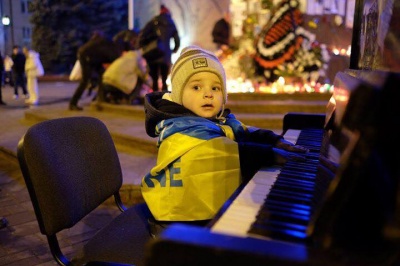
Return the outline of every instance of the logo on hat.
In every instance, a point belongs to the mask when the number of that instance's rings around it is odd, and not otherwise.
[[[192,60],[193,66],[194,69],[202,67],[208,67],[207,59],[205,58],[197,58]]]

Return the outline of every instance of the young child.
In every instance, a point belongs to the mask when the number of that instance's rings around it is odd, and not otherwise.
[[[152,229],[157,231],[172,222],[184,222],[205,225],[215,214],[242,182],[252,177],[261,167],[285,163],[289,155],[299,159],[304,157],[292,152],[308,152],[304,147],[294,145],[272,131],[246,126],[236,119],[225,106],[227,99],[226,81],[224,68],[214,54],[194,45],[184,48],[171,70],[172,92],[155,92],[145,95],[146,131],[149,136],[158,138],[158,153],[157,164],[142,180],[142,194],[155,220],[150,224]]]

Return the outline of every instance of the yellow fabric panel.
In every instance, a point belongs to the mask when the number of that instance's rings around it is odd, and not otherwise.
[[[198,143],[181,156],[179,160],[162,170],[157,178],[150,178],[147,183],[142,180],[142,190],[143,196],[152,213],[157,220],[164,221],[187,221],[211,219],[231,195],[239,185],[241,180],[238,148],[237,143],[225,137],[220,137]],[[172,149],[168,147],[167,151],[171,151],[175,155],[179,153],[180,148]],[[161,159],[163,163],[168,160]],[[152,183],[153,187],[146,185]]]
[[[231,127],[227,125],[219,125],[222,129],[225,135],[232,140],[236,140],[235,139],[234,133]]]
[[[194,147],[203,143],[207,141],[207,140],[200,139],[179,133],[177,133],[170,137],[165,139],[162,144],[159,148],[157,160],[157,165],[150,171],[151,175],[157,175],[160,171],[164,169],[171,163],[180,157]]]

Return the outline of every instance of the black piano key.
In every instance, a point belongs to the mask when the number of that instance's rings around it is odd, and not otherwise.
[[[321,146],[321,139],[317,136],[309,136],[305,138],[299,138],[296,143],[296,144],[299,143],[311,143],[313,145],[317,146]]]
[[[269,209],[274,208],[275,210],[283,212],[291,213],[295,215],[300,215],[309,217],[311,216],[311,212],[310,211],[306,211],[301,209],[294,208],[290,208],[286,206],[284,206],[280,204],[268,204],[263,207],[265,210],[266,208]],[[257,220],[257,217],[256,218]]]
[[[281,172],[284,171],[288,173],[299,174],[303,174],[311,176],[315,176],[318,170],[317,167],[313,166],[304,167],[304,166],[285,165],[284,169],[283,167],[281,171]]]
[[[318,164],[319,160],[320,154],[319,152],[314,152],[308,151],[310,152],[305,153],[305,157],[308,159],[310,159],[315,160]]]
[[[265,201],[265,202],[261,209],[282,211],[283,212],[292,213],[298,215],[307,216],[308,218],[311,214],[311,210],[309,207],[308,209],[302,208],[305,206],[300,206],[300,207],[294,204],[281,204],[281,202],[275,201]]]
[[[269,194],[268,195],[267,200],[271,198],[271,199],[280,200],[288,202],[303,204],[311,206],[312,204],[311,199],[303,197],[296,195],[290,195],[287,193],[282,192],[278,191],[271,190]]]
[[[301,141],[295,143],[298,145],[300,145],[308,148],[319,149],[321,148],[321,145],[317,142],[314,140],[305,140]]]
[[[300,162],[297,164],[294,162],[289,160],[289,161],[286,162],[283,169],[292,169],[298,171],[315,173],[318,165],[318,163],[312,162]]]
[[[281,173],[282,178],[283,177],[296,179],[301,180],[313,181],[314,182],[316,178],[315,176],[305,176],[307,175],[302,176],[301,174],[289,173]]]
[[[315,174],[317,170],[317,167],[318,165],[314,163],[310,163],[302,162],[298,164],[295,164],[297,163],[291,161],[287,161],[282,169],[283,170],[292,170],[298,172],[307,172]]]
[[[268,236],[271,236],[271,234],[282,233],[282,231],[292,232],[297,234],[300,233],[302,234],[306,232],[306,225],[301,225],[295,222],[288,221],[272,220],[268,220],[268,222],[266,223],[260,223],[258,222],[253,224],[253,227],[247,232],[252,233],[257,233],[266,236],[267,230],[270,235]]]
[[[293,179],[294,178],[289,179],[282,177],[281,177],[277,179],[274,184],[281,184],[287,186],[291,186],[296,188],[303,189],[311,191],[314,191],[315,187],[315,183],[314,182],[304,183],[303,180],[299,180]]]
[[[279,204],[281,203],[276,201],[270,204],[266,204],[261,208],[267,210],[270,208],[274,208],[279,211],[284,212],[292,213],[296,215],[301,215],[311,217],[309,216],[313,213],[309,210],[305,210],[300,208],[297,208],[297,206],[293,204],[294,207],[289,207],[282,204]],[[257,219],[257,215],[255,218]],[[261,210],[260,211],[261,213]]]
[[[317,160],[307,160],[307,159],[304,161],[295,161],[290,159],[285,163],[284,168],[291,166],[301,167],[299,166],[306,167],[316,167],[318,165],[319,161]]]
[[[299,175],[306,176],[312,178],[314,178],[318,175],[314,172],[310,172],[302,171],[300,172],[293,169],[286,169],[286,168],[280,171],[281,174],[297,176]]]
[[[287,162],[282,169],[282,171],[292,171],[298,173],[308,173],[315,174],[317,171],[317,165],[307,164],[296,165],[290,162]]]
[[[307,227],[303,225],[287,222],[272,220],[268,221],[268,224],[259,223],[255,223],[256,226],[264,226],[277,229],[286,229],[293,230],[301,232],[307,230]]]
[[[311,211],[311,207],[309,205],[298,203],[287,202],[275,200],[271,198],[264,202],[264,206],[283,206],[284,208],[295,209],[301,212],[302,210],[304,213],[308,213]]]
[[[310,217],[307,215],[301,215],[290,212],[286,212],[282,211],[277,208],[273,209],[271,208],[267,208],[269,209],[263,209],[257,214],[256,219],[257,223],[262,224],[268,224],[269,221],[275,221],[286,222],[295,224],[300,225],[307,225]]]
[[[287,187],[279,187],[279,186],[273,188],[274,193],[281,193],[286,195],[291,198],[288,200],[297,200],[300,198],[304,201],[305,201],[309,202],[310,206],[315,206],[315,205],[317,202],[315,195],[316,192],[314,191],[310,192],[306,192],[296,191],[296,189]]]
[[[306,229],[302,230],[297,228],[299,226],[295,224],[285,223],[281,222],[282,227],[281,227],[277,225],[270,225],[254,224],[248,232],[248,233],[257,235],[262,236],[275,238],[285,240],[299,240],[307,238]]]
[[[273,189],[278,188],[278,189],[294,191],[294,192],[298,192],[302,193],[311,194],[314,192],[315,187],[304,187],[297,184],[290,183],[279,180],[278,180],[274,183],[273,188]]]
[[[298,161],[290,160],[289,158],[288,162],[294,163],[309,164],[318,164],[319,162],[319,156],[317,156],[316,157],[315,152],[310,153],[311,152],[307,153],[299,153],[299,155],[302,155],[305,159],[305,161],[301,161],[297,160]]]
[[[330,181],[326,178],[322,178],[318,176],[318,169],[320,153],[324,133],[324,129],[303,129],[300,134],[296,143],[309,149],[310,151],[304,155],[305,161],[298,161],[290,160],[284,165],[271,189],[257,215],[256,220],[249,229],[249,233],[275,238],[284,239],[289,239],[293,238],[300,239],[307,237],[306,230],[315,206],[324,194]]]

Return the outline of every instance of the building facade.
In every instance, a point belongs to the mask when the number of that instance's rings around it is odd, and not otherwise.
[[[0,50],[2,55],[11,54],[12,52],[12,47],[15,45],[25,46],[29,46],[31,43],[32,26],[29,21],[30,14],[29,13],[28,8],[30,1],[28,0],[0,0],[0,14],[1,18],[0,29]]]

